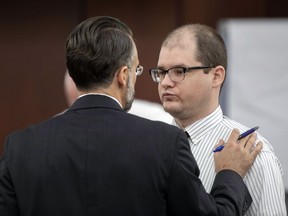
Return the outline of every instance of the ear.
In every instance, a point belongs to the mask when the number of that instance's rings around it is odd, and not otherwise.
[[[224,81],[226,75],[226,71],[225,71],[224,67],[219,65],[212,69],[213,77],[213,87],[218,87],[218,86],[220,87]]]
[[[128,80],[129,72],[129,68],[126,66],[122,66],[116,74],[116,76],[119,86],[126,86],[127,80]]]

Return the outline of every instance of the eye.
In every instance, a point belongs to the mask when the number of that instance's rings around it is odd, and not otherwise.
[[[167,73],[163,70],[158,69],[158,72],[159,76],[162,76],[166,74]]]
[[[178,76],[182,75],[184,71],[183,68],[174,68],[170,70],[172,71],[170,72],[172,72],[177,76]]]

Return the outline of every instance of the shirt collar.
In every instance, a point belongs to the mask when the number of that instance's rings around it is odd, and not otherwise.
[[[188,125],[185,129],[190,136],[192,143],[195,144],[199,143],[208,132],[214,128],[221,122],[223,118],[223,114],[222,110],[220,106],[218,106],[212,113],[205,117],[195,122],[190,125]],[[174,119],[172,124],[178,126],[175,120]]]

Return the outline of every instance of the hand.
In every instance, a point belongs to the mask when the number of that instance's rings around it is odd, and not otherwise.
[[[256,138],[256,134],[254,133],[238,141],[237,140],[240,134],[237,129],[233,129],[231,133],[225,146],[222,151],[214,153],[215,169],[216,173],[220,172],[219,171],[227,169],[232,170],[238,173],[243,177],[244,177],[252,165],[263,146],[262,142],[258,142],[255,147],[254,145]],[[216,147],[224,144],[224,140],[220,140]]]

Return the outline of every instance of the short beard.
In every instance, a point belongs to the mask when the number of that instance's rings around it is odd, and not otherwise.
[[[135,92],[134,87],[131,81],[130,76],[129,75],[127,82],[127,92],[125,96],[126,102],[126,103],[123,109],[125,109],[123,110],[127,112],[131,109],[135,96]]]

